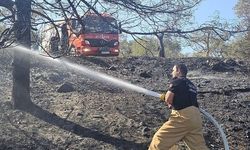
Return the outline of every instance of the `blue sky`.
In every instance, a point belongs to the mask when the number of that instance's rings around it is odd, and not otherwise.
[[[234,20],[237,18],[234,12],[234,6],[236,5],[237,1],[238,0],[203,0],[198,7],[198,8],[195,12],[195,16],[196,22],[201,23],[203,23],[208,20],[211,19],[211,15],[212,16],[217,12],[218,12],[221,18],[230,21]]]
[[[217,12],[219,14],[220,18],[224,20],[224,19],[230,22],[234,22],[237,21],[237,17],[234,10],[234,6],[236,5],[237,1],[238,0],[203,0],[200,4],[195,12],[195,22],[199,24],[205,23],[207,21],[211,20],[213,15],[214,16]],[[187,47],[186,47],[182,49],[182,53],[191,53],[193,52],[191,48]]]
[[[217,14],[219,15],[221,19],[226,20],[229,22],[233,22],[237,21],[237,17],[235,13],[234,8],[237,3],[238,0],[204,0],[197,6],[197,10],[194,13],[195,21],[196,23],[201,24],[212,19],[212,16],[216,16],[214,15]],[[183,47],[182,49],[182,53],[192,53],[192,49],[188,47]]]

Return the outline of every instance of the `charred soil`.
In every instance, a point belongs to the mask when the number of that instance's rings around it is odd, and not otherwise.
[[[0,149],[78,149],[95,150],[99,149],[108,150],[146,150],[153,135],[157,130],[168,118],[170,110],[157,98],[114,86],[107,82],[100,82],[64,66],[54,66],[49,63],[39,61],[35,59],[31,61],[31,97],[33,105],[23,110],[13,109],[11,102],[12,76],[11,55],[1,53],[0,74]],[[129,82],[135,85],[160,93],[166,92],[172,66],[176,63],[186,63],[189,69],[188,77],[197,85],[199,91],[198,100],[201,108],[210,113],[219,123],[223,129],[227,137],[231,149],[236,149],[245,150],[250,149],[250,66],[250,62],[230,59],[200,58],[186,58],[172,59],[147,57],[109,58],[94,57],[82,58],[68,57],[69,61],[85,66],[89,68]],[[210,149],[223,149],[223,143],[217,129],[213,124],[203,117],[204,129],[204,134],[207,144]],[[185,145],[180,141],[178,149],[185,149]]]

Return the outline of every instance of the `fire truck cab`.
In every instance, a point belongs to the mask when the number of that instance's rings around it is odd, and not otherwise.
[[[119,56],[119,39],[120,27],[116,19],[111,16],[107,14],[103,14],[99,15],[92,13],[88,13],[79,19],[70,19],[65,22],[61,22],[57,26],[57,30],[52,26],[45,30],[44,35],[44,39],[42,42],[46,49],[48,48],[50,52],[54,53],[58,51],[65,53],[72,53],[77,56]]]
[[[116,19],[110,16],[111,15],[102,14],[102,16],[99,16],[95,14],[91,13],[90,13],[81,18],[81,23],[79,20],[75,19],[71,20],[71,22],[67,25],[71,25],[71,29],[68,30],[68,35],[65,35],[68,37],[69,47],[73,49],[77,55],[90,56],[118,56],[119,54],[119,28]]]

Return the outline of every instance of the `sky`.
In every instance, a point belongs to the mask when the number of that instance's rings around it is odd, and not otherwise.
[[[224,19],[230,22],[232,21],[233,22],[237,21],[237,17],[234,10],[234,6],[236,5],[237,1],[238,0],[203,0],[200,4],[195,12],[194,17],[195,15],[195,21],[197,24],[201,24],[212,19],[212,15],[213,16],[217,13],[219,14],[220,18],[224,20]],[[183,48],[182,51],[182,53],[186,54],[187,53],[191,53],[193,52],[191,48]]]
[[[205,22],[205,21],[210,19],[216,12],[218,12],[221,18],[229,20],[229,21],[234,20],[237,18],[234,12],[234,6],[236,5],[237,1],[238,0],[203,0],[198,7],[198,8],[195,12],[195,18],[196,20],[199,24]]]
[[[234,8],[237,3],[238,0],[203,0],[197,7],[196,11],[194,12],[195,22],[196,23],[199,25],[204,23],[212,19],[212,16],[216,16],[214,15],[217,14],[221,17],[220,18],[229,22],[235,22],[237,21],[237,17],[235,13]],[[192,49],[187,47],[183,47],[182,49],[182,53],[186,54],[187,53],[191,53],[193,52]]]

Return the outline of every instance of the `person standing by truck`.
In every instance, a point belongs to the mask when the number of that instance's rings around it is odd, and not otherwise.
[[[163,95],[163,99],[166,103],[172,110],[169,120],[163,124],[159,130],[154,135],[148,150],[168,150],[174,145],[181,140],[183,140],[191,150],[206,150],[208,149],[205,142],[203,135],[202,128],[202,121],[197,100],[197,88],[190,80],[186,78],[187,72],[187,68],[185,64],[177,64],[173,66],[172,75],[173,78],[169,86],[167,93]]]

